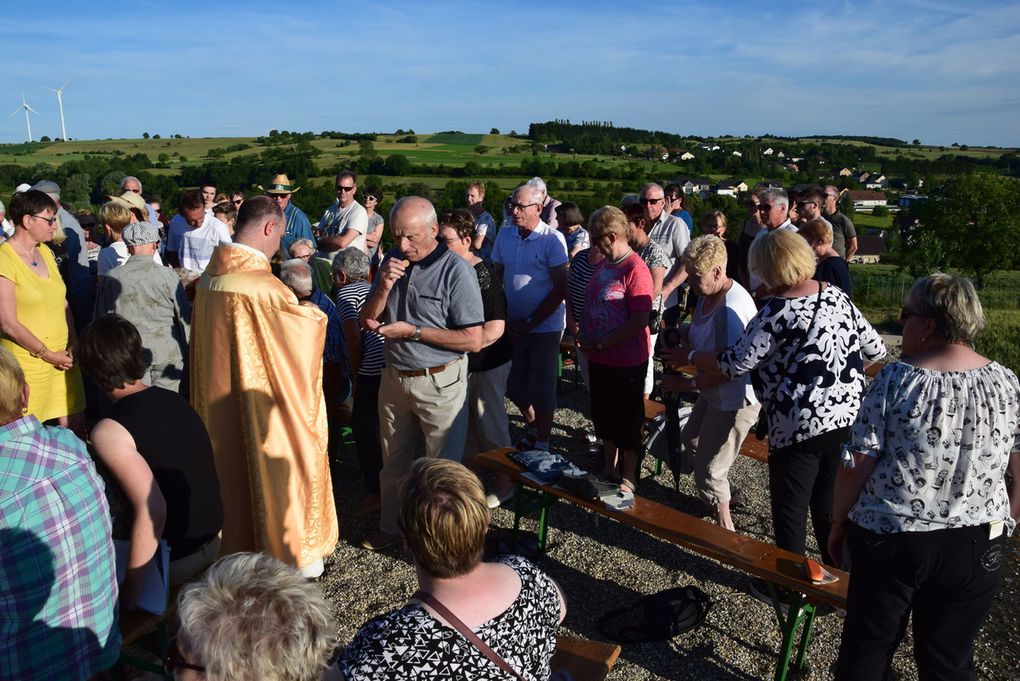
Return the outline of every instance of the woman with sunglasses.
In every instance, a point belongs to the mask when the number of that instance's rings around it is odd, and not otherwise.
[[[66,298],[66,289],[51,251],[43,243],[51,239],[57,226],[56,205],[48,195],[37,190],[14,195],[9,209],[15,228],[15,234],[0,246],[0,344],[12,352],[23,369],[30,391],[26,412],[43,422],[52,421],[81,434],[84,424],[85,397],[80,372],[74,361],[73,349],[76,339],[74,324]]]
[[[1002,580],[1011,535],[1020,516],[1020,384],[1014,372],[976,352],[971,345],[986,323],[982,307],[971,281],[938,272],[915,282],[901,314],[903,360],[882,369],[871,385],[854,424],[837,480],[828,543],[833,558],[842,560],[847,546],[852,567],[847,608],[835,677],[839,680],[888,678],[890,663],[912,617],[914,651],[920,679],[973,679],[978,677],[973,658],[973,644]]]

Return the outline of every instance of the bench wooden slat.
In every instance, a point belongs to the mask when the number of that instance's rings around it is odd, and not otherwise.
[[[636,495],[634,507],[626,512],[610,512],[601,501],[586,501],[563,490],[537,484],[521,475],[522,468],[506,456],[514,449],[501,449],[475,455],[475,461],[494,470],[508,474],[516,482],[584,507],[629,526],[727,564],[796,592],[804,593],[810,603],[824,603],[846,609],[848,574],[830,566],[826,568],[840,579],[826,586],[813,584],[803,576],[800,567],[804,557],[750,537],[736,533],[646,498]]]
[[[557,636],[556,649],[551,662],[551,670],[556,671],[568,671],[576,681],[601,681],[605,679],[620,655],[621,649],[620,645],[598,642],[561,634]]]

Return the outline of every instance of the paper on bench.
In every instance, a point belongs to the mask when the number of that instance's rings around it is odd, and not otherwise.
[[[600,497],[608,510],[617,511],[625,511],[634,507],[634,494],[631,492],[620,490],[605,494]]]
[[[136,605],[138,609],[157,615],[161,615],[166,611],[169,591],[169,549],[166,540],[161,539],[158,544],[156,552],[151,560],[142,567],[142,590]],[[125,577],[130,550],[130,541],[124,540],[114,540],[118,585],[122,584]]]

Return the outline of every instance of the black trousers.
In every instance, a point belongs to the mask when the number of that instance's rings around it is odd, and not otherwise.
[[[589,361],[590,398],[592,419],[596,435],[601,439],[613,441],[620,450],[638,450],[642,443],[642,428],[644,421],[644,409],[643,390],[648,360],[636,366],[616,367]]]
[[[852,570],[849,585],[848,604],[836,674],[837,681],[848,681],[889,679],[891,659],[905,633],[909,616],[913,612],[914,652],[921,681],[971,681],[978,677],[973,661],[973,643],[989,610],[1002,579],[1006,542],[1005,532],[990,540],[988,525],[883,535],[849,525],[849,542]]]
[[[809,508],[816,538],[824,564],[833,564],[827,550],[828,539],[836,473],[840,464],[839,448],[830,445],[831,437],[819,437],[769,452],[769,484],[776,546],[801,555],[805,555],[806,535],[806,520]]]
[[[361,472],[364,480],[367,493],[378,496],[380,492],[379,474],[382,467],[382,459],[378,410],[378,398],[381,376],[367,376],[359,374],[352,407],[352,429]]]

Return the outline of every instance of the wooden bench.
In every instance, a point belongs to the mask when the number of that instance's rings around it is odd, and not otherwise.
[[[767,581],[772,594],[778,623],[782,634],[782,642],[774,679],[781,681],[786,678],[795,644],[797,652],[793,668],[803,670],[817,605],[824,604],[846,609],[848,574],[831,567],[827,569],[839,578],[837,582],[817,586],[804,577],[800,567],[804,557],[750,537],[736,533],[651,500],[638,496],[632,509],[622,512],[608,511],[601,500],[589,501],[557,488],[539,484],[523,476],[523,469],[508,457],[513,449],[502,449],[478,454],[473,461],[492,470],[509,475],[519,488],[514,502],[515,528],[519,528],[520,518],[524,513],[539,511],[539,544],[543,551],[546,543],[550,508],[558,500],[562,499],[700,554]],[[775,586],[788,590],[787,613],[782,613]],[[800,640],[796,640],[798,628],[801,632]]]
[[[593,641],[566,635],[561,634],[557,636],[556,648],[550,664],[552,671],[567,671],[577,681],[603,681],[619,657],[621,650],[619,645]]]

